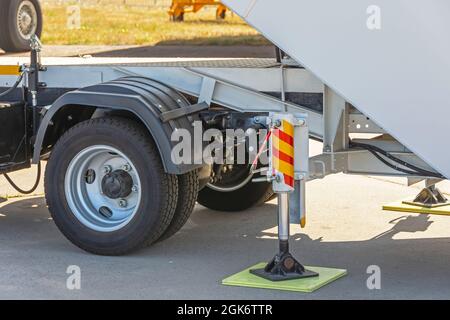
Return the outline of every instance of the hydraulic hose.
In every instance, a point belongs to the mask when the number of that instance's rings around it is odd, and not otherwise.
[[[22,72],[12,87],[1,93],[0,92],[0,97],[6,96],[7,95],[17,88],[21,82],[23,78],[23,74]]]
[[[4,176],[5,178],[12,187],[17,191],[23,194],[30,194],[34,192],[37,188],[39,184],[41,176],[41,164],[40,161],[37,165],[37,170],[36,179],[34,184],[31,189],[27,190],[25,190],[16,185],[13,180],[9,177],[9,175],[5,173]],[[24,73],[21,73],[12,87],[1,93],[0,92],[0,97],[3,97],[14,91],[20,84],[23,79]]]
[[[375,157],[386,165],[395,170],[411,175],[433,177],[442,179],[446,179],[444,176],[438,173],[426,170],[422,168],[416,166],[400,159],[392,155],[388,152],[382,149],[372,145],[366,144],[358,143],[351,141],[350,144],[351,147],[357,147],[365,149],[374,155]],[[383,156],[408,169],[405,169],[384,159]]]
[[[10,177],[6,173],[4,174],[5,178],[8,182],[14,189],[20,193],[25,194],[30,194],[34,192],[37,188],[39,184],[41,176],[41,164],[40,161],[37,165],[37,169],[36,180],[34,184],[31,189],[27,190],[25,190],[17,186]]]

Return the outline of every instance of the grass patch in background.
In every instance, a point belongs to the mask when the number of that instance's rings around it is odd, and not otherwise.
[[[42,39],[45,44],[50,45],[178,45],[262,45],[269,44],[261,35],[238,17],[228,12],[225,21],[216,21],[214,10],[203,10],[195,14],[185,13],[185,21],[176,23],[169,21],[169,16],[166,9],[159,8],[111,5],[81,6],[81,28],[77,30],[71,30],[67,28],[67,5],[44,4],[43,8],[44,18],[44,29]]]

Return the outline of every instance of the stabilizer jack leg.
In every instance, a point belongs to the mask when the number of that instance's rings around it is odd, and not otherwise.
[[[404,201],[404,203],[421,207],[431,208],[443,206],[450,204],[447,199],[435,185],[431,185],[422,189],[420,193],[416,197],[413,201]]]
[[[272,281],[278,281],[312,277],[318,276],[319,274],[305,269],[303,265],[294,258],[289,251],[289,193],[278,193],[278,226],[279,252],[275,256],[265,267],[266,268],[250,270],[251,273]]]

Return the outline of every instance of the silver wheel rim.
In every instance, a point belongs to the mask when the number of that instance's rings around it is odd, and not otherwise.
[[[35,34],[37,30],[38,18],[37,11],[34,5],[31,1],[26,0],[21,2],[17,11],[16,22],[18,31],[21,37],[26,40],[29,40],[33,34]]]
[[[110,146],[102,145],[95,145],[84,149],[75,156],[70,163],[66,172],[64,184],[66,200],[74,216],[84,225],[93,230],[101,232],[112,232],[120,229],[127,225],[133,218],[138,210],[141,199],[141,185],[139,175],[135,166],[122,152]],[[116,171],[116,170],[125,171],[131,176],[132,182],[132,188],[131,192],[128,196],[114,199],[107,196],[102,187],[102,182],[106,174]]]

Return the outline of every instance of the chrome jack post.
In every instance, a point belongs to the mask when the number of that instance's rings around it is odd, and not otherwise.
[[[308,270],[289,253],[290,222],[300,223],[303,228],[305,221],[304,190],[308,167],[308,131],[303,114],[298,117],[291,114],[282,114],[272,114],[269,119],[271,131],[269,150],[271,155],[267,177],[273,184],[273,189],[278,195],[278,229],[279,251],[269,263],[263,268],[250,270],[251,273],[271,281],[278,281],[312,277],[318,276],[318,273]]]

